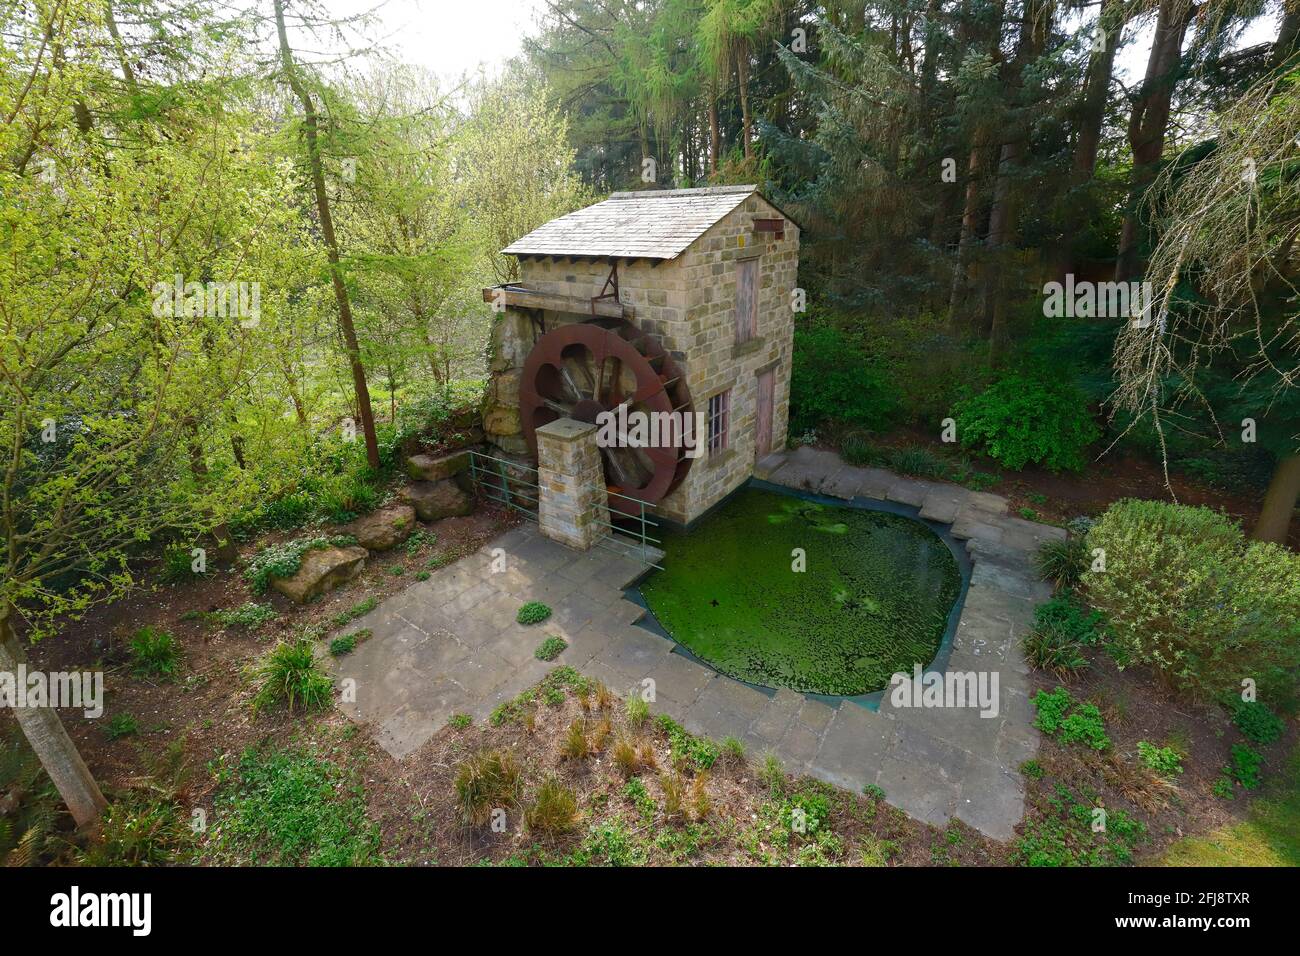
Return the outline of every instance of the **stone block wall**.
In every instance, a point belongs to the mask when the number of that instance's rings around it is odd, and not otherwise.
[[[770,368],[774,373],[772,451],[782,450],[786,444],[793,328],[791,294],[797,284],[799,228],[756,193],[703,234],[677,259],[653,265],[645,261],[619,265],[620,300],[635,310],[635,323],[658,338],[684,371],[696,411],[707,412],[710,397],[724,390],[731,390],[728,446],[721,454],[704,454],[693,463],[683,484],[655,508],[658,513],[677,523],[690,523],[753,475],[756,456],[758,374]],[[534,325],[524,313],[510,309],[495,323],[490,360],[493,380],[485,407],[485,429],[494,445],[513,453],[524,447],[518,415],[519,371],[533,343]],[[521,261],[521,284],[537,291],[586,299],[600,293],[610,270],[607,262],[570,262],[564,258]],[[756,337],[738,346],[734,330],[738,260],[758,257],[758,321]],[[546,311],[541,315],[547,329],[588,319],[589,315]],[[785,218],[784,237],[754,231],[754,218]]]
[[[664,335],[665,346],[681,357],[696,410],[707,413],[710,396],[731,390],[728,448],[719,454],[705,454],[695,461],[684,483],[656,509],[671,520],[686,523],[693,520],[753,475],[756,456],[758,373],[770,368],[774,372],[772,451],[783,450],[787,437],[793,326],[791,294],[797,283],[799,228],[786,218],[783,238],[753,231],[753,218],[785,217],[756,193],[711,228],[673,264],[686,294],[685,316]],[[758,318],[756,336],[744,344],[736,344],[735,323],[737,260],[758,256]]]
[[[537,430],[539,501],[539,529],[543,535],[580,550],[587,550],[600,538],[608,533],[609,517],[602,459],[596,440],[597,426],[561,418]]]

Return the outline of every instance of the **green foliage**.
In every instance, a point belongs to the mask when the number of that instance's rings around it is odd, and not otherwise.
[[[867,434],[860,431],[851,431],[841,439],[839,451],[842,458],[849,464],[857,466],[872,466],[881,464],[881,456]]]
[[[1231,758],[1229,764],[1222,770],[1222,776],[1248,790],[1258,788],[1260,781],[1260,769],[1263,762],[1263,756],[1248,745],[1234,744],[1231,750]]]
[[[298,705],[308,710],[325,708],[329,705],[333,688],[330,678],[317,665],[314,654],[314,645],[311,640],[302,638],[289,642],[281,641],[268,653],[256,670],[258,689],[253,701],[254,712],[283,703],[292,713]]]
[[[146,626],[139,629],[130,639],[130,649],[133,671],[138,675],[169,680],[175,679],[181,669],[181,653],[179,644],[171,633],[150,626]]]
[[[689,734],[683,727],[666,714],[661,714],[656,717],[656,724],[669,740],[670,746],[670,755],[675,765],[690,762],[697,770],[710,770],[721,755],[721,749],[711,740]]]
[[[1032,779],[1042,779],[1045,775],[1045,770],[1037,760],[1030,759],[1022,762],[1019,766],[1019,772]]]
[[[540,786],[533,804],[525,811],[525,821],[530,832],[550,836],[555,836],[572,830],[576,824],[577,812],[577,803],[574,791],[555,777],[548,777]]]
[[[1088,569],[1090,554],[1085,537],[1075,535],[1064,540],[1050,540],[1041,546],[1035,556],[1035,566],[1040,577],[1051,581],[1060,586],[1068,588],[1077,587],[1083,573]]]
[[[917,445],[906,445],[896,449],[891,449],[884,459],[884,464],[892,470],[911,476],[929,479],[942,479],[947,477],[950,465],[942,456],[927,448]]]
[[[61,821],[62,801],[21,732],[15,725],[3,730],[0,739],[0,794],[12,795],[0,807],[0,867],[42,866],[54,859],[61,849],[56,827]]]
[[[335,638],[329,643],[329,653],[335,657],[340,657],[352,652],[360,642],[372,635],[370,629],[366,628],[355,632]]]
[[[1037,867],[1111,866],[1128,864],[1137,845],[1147,838],[1146,826],[1122,810],[1106,809],[1104,829],[1094,831],[1095,807],[1079,800],[1068,788],[1058,784],[1053,793],[1026,822],[1016,843],[1012,858],[1018,865]]]
[[[487,751],[474,754],[462,762],[457,769],[454,785],[463,821],[469,826],[480,827],[489,821],[494,810],[512,808],[518,804],[522,784],[519,769],[513,756],[507,752]]]
[[[1051,628],[1034,628],[1022,639],[1021,646],[1027,662],[1035,669],[1050,672],[1063,679],[1087,666],[1087,660],[1084,656],[1081,645],[1059,631]]]
[[[303,537],[262,548],[250,561],[245,571],[245,578],[250,581],[254,594],[266,593],[272,579],[291,578],[300,570],[303,557],[308,551],[356,544],[355,539],[349,535]]]
[[[565,861],[574,866],[602,866],[619,867],[640,866],[649,861],[649,851],[622,822],[617,820],[608,820],[591,826],[581,845]]]
[[[795,330],[790,401],[790,432],[794,434],[815,428],[827,420],[878,430],[887,427],[897,416],[899,403],[896,389],[885,372],[856,338],[830,325],[820,324]]]
[[[1247,541],[1231,519],[1205,508],[1127,499],[1113,504],[1087,534],[1088,547],[1105,549],[1106,571],[1088,571],[1082,578],[1091,603],[1106,615],[1109,636],[1122,662],[1153,667],[1166,682],[1194,697],[1207,701],[1238,692],[1244,678],[1255,680],[1261,696],[1285,706],[1295,697],[1297,674],[1300,670],[1300,556],[1277,545]]]
[[[174,545],[165,549],[163,553],[159,575],[164,583],[172,584],[199,579],[202,575],[193,571],[193,558],[191,554],[191,548],[183,545]]]
[[[554,635],[550,635],[538,646],[534,653],[536,659],[549,662],[554,660],[567,648],[568,644],[563,638]]]
[[[628,722],[633,728],[642,726],[649,717],[649,704],[638,694],[632,694],[625,701],[625,711]]]
[[[337,627],[341,627],[363,616],[373,610],[380,603],[376,596],[372,595],[367,597],[350,608],[335,615],[332,619],[332,623]]]
[[[1272,743],[1282,735],[1285,726],[1283,720],[1265,705],[1257,701],[1243,701],[1238,698],[1233,698],[1233,722],[1245,737],[1253,743],[1264,745]]]
[[[1170,747],[1159,747],[1146,741],[1138,741],[1137,746],[1139,757],[1144,766],[1165,776],[1175,776],[1183,772],[1182,759],[1179,753]]]
[[[769,752],[764,755],[763,764],[760,771],[760,779],[768,789],[771,796],[777,798],[783,795],[786,785],[786,775],[780,759],[776,754]]]
[[[632,802],[637,809],[641,820],[647,825],[652,824],[658,808],[653,799],[649,794],[645,785],[640,778],[631,778],[624,787],[623,795]]]
[[[1097,751],[1106,750],[1110,745],[1099,709],[1091,703],[1076,703],[1065,687],[1059,687],[1051,693],[1039,690],[1032,700],[1037,712],[1034,723],[1037,728],[1063,744],[1077,742]]]
[[[1084,450],[1102,434],[1088,411],[1085,397],[1070,384],[1014,373],[999,380],[977,395],[959,402],[954,409],[958,438],[963,446],[986,454],[1007,468],[1019,470],[1030,464],[1038,464],[1055,471],[1066,470],[1081,471],[1086,463]]]
[[[1062,592],[1035,609],[1035,625],[1022,641],[1022,648],[1029,663],[1037,669],[1049,671],[1064,677],[1085,667],[1087,663],[1083,648],[1097,644],[1101,638],[1102,618],[1097,612],[1085,612],[1070,592]]]
[[[368,817],[366,795],[360,778],[321,754],[308,749],[248,748],[233,765],[226,757],[215,765],[218,786],[210,845],[218,863],[246,863],[281,866],[361,866],[381,863],[379,829]]]
[[[101,820],[100,838],[90,844],[79,856],[81,864],[94,867],[119,866],[161,866],[187,863],[194,851],[194,838],[187,807],[175,793],[168,791],[160,793],[151,789],[132,791],[110,803]]]
[[[455,729],[466,729],[472,725],[473,720],[472,716],[465,714],[454,714],[448,721],[449,726]]]
[[[1105,622],[1100,612],[1086,610],[1072,592],[1064,591],[1035,608],[1035,624],[1036,628],[1053,630],[1084,646],[1096,646],[1103,637]]]
[[[105,727],[105,734],[110,741],[136,735],[139,729],[137,720],[134,715],[123,712],[114,715],[107,723]]]
[[[552,609],[542,602],[528,601],[519,608],[516,618],[518,623],[526,625],[536,624],[546,620],[552,615]]]
[[[830,812],[829,802],[823,794],[797,793],[788,798],[782,806],[780,816],[782,824],[786,829],[808,837],[815,835],[817,831],[827,824]]]
[[[259,604],[255,602],[248,602],[236,608],[219,610],[211,613],[210,617],[224,626],[237,626],[252,630],[278,617],[277,613],[270,604]]]

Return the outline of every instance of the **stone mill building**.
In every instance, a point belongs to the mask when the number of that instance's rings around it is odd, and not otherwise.
[[[498,456],[536,465],[536,430],[563,418],[592,422],[599,411],[619,408],[703,413],[704,428],[692,455],[680,449],[603,449],[605,482],[610,491],[652,505],[656,516],[682,525],[694,521],[753,474],[756,462],[786,443],[793,329],[793,294],[797,281],[800,228],[751,185],[624,192],[544,224],[502,250],[518,260],[520,281],[482,291],[497,313],[489,348],[490,382],[484,405],[484,429]]]

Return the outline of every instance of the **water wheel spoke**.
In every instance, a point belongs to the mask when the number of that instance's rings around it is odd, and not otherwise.
[[[606,461],[618,484],[625,488],[639,486],[639,482],[627,468],[622,456],[623,448],[611,447],[602,450]]]
[[[575,380],[571,369],[567,363],[563,363],[560,367],[559,371],[561,380],[569,391],[573,402],[580,401],[586,396]]]
[[[555,399],[543,397],[542,400],[544,405],[564,417],[571,417],[572,409],[572,404],[566,404]]]

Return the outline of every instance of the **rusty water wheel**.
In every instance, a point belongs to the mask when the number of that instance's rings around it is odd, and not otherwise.
[[[694,413],[690,395],[679,368],[657,340],[624,319],[599,318],[584,322],[560,326],[540,336],[524,364],[520,385],[521,420],[528,447],[536,456],[536,429],[563,417],[595,423],[599,414],[625,405],[628,411]],[[606,483],[615,492],[655,505],[683,481],[693,460],[686,457],[681,435],[674,435],[674,447],[602,448]],[[626,512],[630,503],[611,497],[611,507]]]

